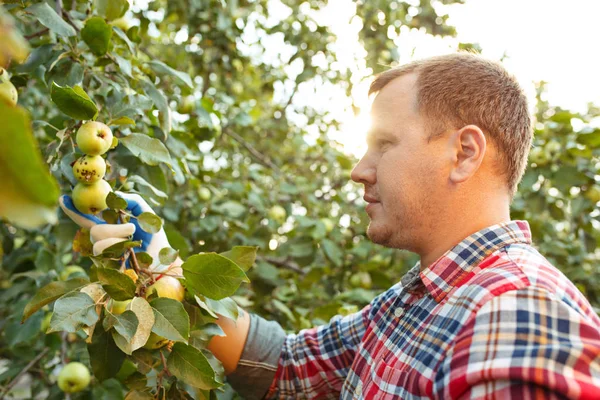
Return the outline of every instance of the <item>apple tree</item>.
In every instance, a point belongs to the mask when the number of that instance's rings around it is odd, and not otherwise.
[[[220,363],[207,349],[208,340],[223,333],[215,322],[217,315],[236,319],[239,306],[277,321],[291,331],[323,323],[336,314],[354,312],[391,285],[416,261],[415,256],[371,244],[364,233],[368,223],[358,188],[348,178],[356,160],[328,135],[341,127],[333,109],[357,107],[349,100],[368,67],[373,74],[399,61],[393,39],[402,28],[424,30],[433,35],[452,35],[453,30],[431,2],[356,1],[353,19],[360,21],[355,35],[368,56],[356,56],[356,68],[343,62],[335,35],[326,18],[327,2],[284,0],[162,0],[150,1],[104,0],[8,1],[0,9],[0,140],[0,177],[3,184],[0,200],[0,396],[44,398],[113,398],[230,398],[235,396],[227,386]],[[535,146],[521,190],[513,206],[513,218],[528,218],[542,251],[574,280],[595,305],[600,303],[596,249],[598,242],[598,131],[592,123],[600,114],[592,105],[584,116],[545,104],[540,85]],[[97,216],[114,225],[135,221],[148,234],[164,230],[170,244],[153,258],[132,236],[95,254],[88,229],[80,227],[57,208],[60,194],[71,195],[79,211],[100,212]],[[128,208],[127,195],[138,194],[158,213],[133,213]],[[306,101],[309,93],[329,100],[326,107]],[[181,273],[173,267],[179,257],[184,261]]]

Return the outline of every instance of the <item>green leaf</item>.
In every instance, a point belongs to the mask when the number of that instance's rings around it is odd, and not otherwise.
[[[342,265],[343,260],[343,256],[342,252],[336,244],[332,241],[328,239],[324,239],[321,243],[324,252],[327,257],[338,267]]]
[[[137,175],[132,175],[127,178],[127,182],[134,183],[141,186],[145,187],[151,190],[153,194],[159,197],[166,199],[168,198],[168,195],[164,192],[158,189],[141,177]]]
[[[171,160],[169,152],[163,143],[159,140],[143,134],[133,133],[125,137],[120,138],[120,143],[122,144],[137,157],[139,157],[143,163],[153,166],[163,162],[171,166]]]
[[[168,265],[172,264],[178,257],[179,255],[179,251],[169,247],[164,247],[166,248],[161,249],[159,253],[159,259],[161,264]]]
[[[109,192],[109,193],[106,199],[107,206],[111,209],[116,210],[125,210],[127,207],[127,201],[113,192]]]
[[[240,268],[246,272],[250,269],[255,262],[258,248],[257,246],[235,246],[230,250],[219,254],[228,258],[236,263]]]
[[[95,55],[100,56],[104,55],[108,51],[112,34],[111,26],[107,24],[105,20],[101,17],[93,17],[88,19],[84,27],[81,31],[81,37]]]
[[[245,272],[232,261],[227,258],[215,253],[206,253],[191,256],[182,266],[183,274],[186,279],[185,284],[197,294],[203,295],[218,300],[233,295],[239,286],[241,282],[249,282]]]
[[[75,29],[62,19],[62,17],[57,14],[56,11],[45,2],[40,2],[27,8],[26,11],[34,15],[40,23],[48,28],[60,36],[68,37],[77,35]]]
[[[90,326],[96,323],[99,317],[96,311],[96,304],[90,296],[81,292],[73,292],[65,295],[56,301],[49,328],[48,333],[60,331],[65,331],[74,333],[84,326]]]
[[[153,327],[155,320],[153,309],[145,299],[141,297],[135,297],[128,306],[128,307],[136,316],[139,322],[136,330],[131,340],[127,340],[116,331],[112,331],[112,335],[116,345],[125,353],[129,355],[134,351],[142,347],[147,342]]]
[[[142,240],[139,241],[127,241],[119,242],[113,245],[108,247],[102,252],[101,256],[108,258],[118,258],[128,249],[142,246]]]
[[[229,200],[217,205],[213,206],[213,210],[228,216],[232,218],[238,218],[242,216],[246,211],[246,207],[242,204],[236,201]]]
[[[28,229],[37,228],[44,224],[57,222],[56,208],[60,191],[55,179],[50,173],[47,165],[42,158],[40,151],[40,146],[33,134],[28,113],[20,107],[12,107],[3,102],[0,105],[0,142],[6,144],[0,146],[0,181],[2,185],[0,192],[0,218],[6,218],[16,225]]]
[[[117,63],[121,72],[125,74],[128,78],[133,78],[131,61],[116,54],[113,56]]]
[[[135,121],[132,119],[128,117],[126,117],[122,116],[124,117],[119,117],[108,122],[110,123],[106,124],[110,126],[117,125],[134,125],[135,127]],[[112,139],[117,139],[115,138],[114,138]]]
[[[234,300],[230,298],[226,298],[219,300],[213,300],[209,298],[204,298],[206,304],[210,309],[216,313],[232,320],[237,321],[239,314],[238,307]]]
[[[124,15],[129,8],[129,4],[127,0],[94,0],[94,7],[97,13],[102,16],[106,17],[106,19],[110,21],[119,18]]]
[[[133,56],[136,56],[136,49],[134,45],[129,38],[125,32],[119,28],[115,26],[113,26],[113,30],[121,40],[123,40],[126,44],[129,50]]]
[[[21,322],[25,322],[29,317],[44,306],[63,296],[66,293],[80,289],[90,283],[89,280],[84,278],[74,278],[64,282],[60,281],[51,282],[40,289],[24,308],[23,316]]]
[[[51,99],[63,113],[75,119],[84,120],[94,119],[98,112],[96,105],[80,86],[76,86],[72,88],[67,86],[62,87],[53,82],[51,93]]]
[[[91,365],[94,376],[100,381],[103,381],[113,377],[118,373],[125,359],[125,355],[116,345],[110,333],[107,332],[102,329],[95,329],[93,334],[91,343],[87,345]]]
[[[204,296],[202,296],[194,295],[195,299],[200,308],[204,309],[208,314],[216,319],[218,319],[218,315],[213,311],[211,307],[209,307],[205,300],[208,299]]]
[[[171,111],[168,105],[168,101],[164,95],[160,90],[156,88],[154,84],[149,81],[141,81],[144,88],[144,92],[148,95],[160,113],[161,115],[161,128],[165,134],[169,134],[171,130]]]
[[[214,389],[223,385],[215,379],[215,372],[208,360],[203,353],[191,346],[179,342],[174,345],[171,353],[167,361],[167,366],[170,372],[179,379],[188,384],[203,389]]]
[[[114,327],[116,331],[128,341],[132,339],[137,329],[139,322],[135,313],[131,310],[127,310],[119,315],[115,315],[107,311],[105,317],[103,321],[103,327],[106,332]]]
[[[136,289],[136,286],[132,279],[127,275],[115,269],[98,267],[94,266],[91,269],[96,275],[105,291],[115,300],[122,301],[130,299],[134,297]]]
[[[193,84],[190,76],[186,73],[176,70],[172,68],[160,61],[154,60],[149,62],[150,67],[158,73],[167,74],[173,76],[186,85],[191,89],[193,89]]]
[[[137,218],[141,228],[145,231],[153,234],[157,233],[161,230],[162,226],[162,219],[155,214],[151,212],[144,212],[137,216]]]
[[[187,342],[189,336],[190,324],[189,317],[182,303],[176,300],[168,298],[156,298],[150,302],[154,312],[155,322],[152,331],[158,335],[170,340],[176,341]]]

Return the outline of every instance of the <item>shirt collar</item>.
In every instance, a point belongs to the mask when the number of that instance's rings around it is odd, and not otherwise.
[[[420,279],[427,290],[437,302],[441,301],[446,295],[489,255],[499,249],[511,244],[518,243],[531,244],[531,232],[527,221],[511,221],[488,227],[473,234],[463,240],[428,267],[419,273]],[[411,287],[415,282],[417,273],[420,269],[420,262],[409,272],[412,272]]]

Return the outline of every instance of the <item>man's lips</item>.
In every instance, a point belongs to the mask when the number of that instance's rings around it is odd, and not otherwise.
[[[364,200],[368,203],[376,203],[380,201],[369,195],[365,194],[363,197]]]
[[[363,198],[368,204],[367,205],[365,210],[367,213],[376,206],[379,202],[376,198],[369,195],[365,194]]]

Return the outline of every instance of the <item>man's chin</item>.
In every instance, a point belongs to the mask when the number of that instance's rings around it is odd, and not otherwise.
[[[384,227],[378,226],[372,222],[371,222],[366,232],[367,236],[373,243],[389,247],[389,241],[391,237],[390,232]]]

